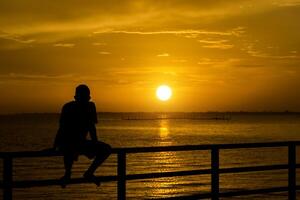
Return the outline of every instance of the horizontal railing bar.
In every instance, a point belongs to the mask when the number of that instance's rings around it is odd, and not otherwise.
[[[37,180],[19,181],[14,181],[12,186],[14,187],[12,188],[26,188],[42,186],[48,186],[61,185],[60,180],[56,179],[49,179],[47,180]],[[72,178],[68,184],[77,184],[88,183],[92,183],[92,182],[87,180],[84,178]],[[117,176],[96,176],[102,181],[100,182],[104,182],[117,181]]]
[[[246,143],[226,144],[219,144],[199,145],[192,145],[176,146],[172,146],[152,147],[139,147],[125,148],[121,149],[123,150],[127,153],[140,153],[153,152],[174,151],[182,151],[203,150],[211,150],[212,148],[225,149],[229,149],[248,148],[269,147],[283,147],[287,146],[292,143],[298,145],[300,145],[300,141],[287,141],[285,142],[276,142],[256,143]]]
[[[221,168],[219,169],[219,173],[232,173],[249,172],[264,171],[275,170],[288,169],[288,165],[286,164],[281,164],[279,165],[273,165],[255,166],[243,167],[225,168]],[[300,168],[300,165],[299,166]]]
[[[211,169],[203,169],[201,170],[193,170],[185,171],[165,172],[154,173],[140,174],[131,174],[126,176],[126,180],[146,179],[153,178],[161,178],[166,177],[181,176],[198,175],[205,174],[209,174],[211,173]],[[271,170],[275,170],[288,169],[288,165],[267,165],[265,166],[258,166],[244,167],[226,168],[220,169],[219,173],[232,173],[247,172],[266,171]],[[297,166],[300,167],[300,165]]]
[[[154,173],[140,174],[131,174],[126,176],[126,180],[148,179],[155,178],[171,177],[178,176],[200,175],[207,174],[211,174],[211,169],[202,169],[200,170],[189,170],[185,171],[165,172]],[[232,173],[251,172],[266,171],[273,170],[277,170],[288,169],[288,165],[283,164],[285,165],[273,165],[259,166],[241,167],[227,168],[219,169],[219,173]],[[298,164],[297,167],[300,168],[300,164]]]
[[[274,187],[270,188],[257,189],[249,190],[244,190],[225,192],[219,193],[219,197],[225,197],[242,196],[260,194],[271,193],[286,192],[288,191],[288,187]],[[203,194],[198,194],[182,196],[171,197],[163,198],[153,198],[151,199],[160,200],[183,200],[181,199],[189,200],[202,199],[206,199],[211,197],[211,193],[201,193]],[[300,186],[297,186],[297,190],[300,190]]]
[[[260,194],[269,193],[286,192],[288,191],[288,187],[276,187],[272,188],[267,188],[255,189],[249,190],[233,191],[228,192],[220,193],[220,197],[229,197],[245,195],[249,195]]]
[[[178,176],[185,176],[198,175],[209,174],[211,173],[211,169],[200,169],[198,170],[190,170],[170,172],[147,173],[145,174],[130,174],[126,176],[126,180],[151,179],[156,178],[173,177]],[[265,166],[258,166],[242,167],[226,168],[220,169],[219,173],[230,173],[253,172],[275,170],[288,169],[288,165],[267,165]],[[22,188],[39,186],[60,185],[60,183],[58,179],[51,179],[47,180],[40,180],[18,181],[14,181],[13,186],[13,187],[18,188]],[[101,180],[102,182],[117,181],[117,176],[98,176]],[[83,178],[73,178],[75,179],[71,179],[70,184],[75,184],[88,183],[88,181]],[[0,187],[2,188],[4,183],[0,182],[0,183]],[[300,168],[300,164],[297,164],[297,168]]]
[[[182,176],[198,175],[205,174],[210,174],[211,172],[211,170],[209,169],[203,169],[199,170],[194,170],[184,171],[166,172],[151,173],[143,174],[131,174],[126,176],[126,180],[133,180],[144,179],[161,178],[167,177]]]
[[[154,152],[177,151],[181,151],[204,150],[211,150],[212,148],[227,149],[249,148],[268,147],[282,147],[287,146],[292,143],[296,145],[300,145],[300,141],[287,141],[283,142],[275,142],[253,143],[247,143],[225,144],[217,144],[197,145],[193,145],[173,146],[151,147],[139,147],[117,148],[113,148],[112,153],[126,152],[127,153],[141,153]],[[0,157],[4,158],[5,157],[32,157],[55,156],[60,156],[64,155],[60,152],[50,151],[45,150],[43,151],[35,151],[13,152],[0,152]]]
[[[52,151],[49,149],[45,149],[47,150],[35,151],[31,151],[13,152],[0,152],[0,158],[10,157],[13,158],[26,158],[43,157],[48,157],[63,156],[63,153],[58,151]],[[114,148],[113,150],[112,148],[112,153],[116,154],[117,153],[121,150],[120,149]]]
[[[148,198],[146,199],[157,200],[184,200],[182,199],[187,200],[203,199],[206,199],[211,198],[211,193],[203,193],[199,194],[187,195],[169,197],[155,198]]]

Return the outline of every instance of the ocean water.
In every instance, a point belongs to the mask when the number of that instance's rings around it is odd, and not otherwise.
[[[264,142],[277,141],[300,140],[300,114],[257,114],[237,113],[233,114],[209,113],[100,113],[97,126],[98,138],[114,147],[131,147],[209,144],[252,142]],[[18,115],[0,116],[0,152],[11,151],[35,151],[51,147],[58,127],[59,114],[24,114]],[[166,152],[133,154],[127,155],[127,174],[189,170],[210,168],[210,151],[187,151],[185,152]],[[210,192],[210,175],[198,175],[190,176],[127,181],[127,199],[147,199]],[[58,186],[39,187],[20,189],[14,189],[14,199],[37,199],[54,200],[72,199],[77,200],[116,199],[116,182],[107,182],[98,187],[92,184],[71,185],[64,189]],[[259,148],[261,149],[220,150],[220,168],[274,164],[282,164],[287,163],[287,148]],[[221,192],[234,190],[281,186],[287,186],[287,170],[274,170],[276,171],[229,174],[219,176]],[[63,173],[63,163],[60,157],[54,158],[24,158],[14,160],[14,180],[49,179],[62,177]],[[116,155],[111,155],[97,171],[97,175],[116,175],[117,168],[116,161]],[[91,161],[81,155],[78,162],[74,164],[72,177],[81,177]],[[228,199],[287,199],[286,193],[280,193],[269,195],[260,195],[230,198]],[[297,149],[297,159],[299,164],[300,152]],[[2,165],[0,170],[2,174]]]

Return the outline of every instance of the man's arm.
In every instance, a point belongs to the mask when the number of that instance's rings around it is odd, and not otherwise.
[[[90,136],[93,142],[94,141],[98,141],[97,135],[96,126],[95,126],[98,121],[97,116],[96,107],[94,103],[92,101],[90,104],[92,110],[91,115],[91,119],[89,129]]]
[[[92,124],[90,127],[89,131],[92,141],[98,141],[96,128],[95,124]]]
[[[65,106],[63,106],[59,119],[59,127],[56,134],[53,145],[53,149],[56,150],[59,146],[61,142],[62,138],[62,134],[61,129],[63,124],[63,120],[65,113],[64,115],[65,111]]]
[[[53,149],[55,150],[61,145],[63,137],[63,132],[62,132],[64,124],[65,124],[66,112],[66,104],[65,104],[62,109],[61,112],[59,120],[59,127],[53,144]]]
[[[58,131],[55,138],[53,145],[53,149],[56,150],[58,148],[60,140],[60,136],[59,129]]]

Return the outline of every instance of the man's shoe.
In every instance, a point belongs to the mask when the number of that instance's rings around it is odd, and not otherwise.
[[[59,179],[60,184],[62,188],[66,188],[67,184],[70,182],[71,178],[70,176],[65,175]]]
[[[92,182],[98,186],[98,188],[101,184],[100,178],[99,178],[92,174],[90,174],[86,172],[87,173],[84,173],[83,177],[90,182]]]

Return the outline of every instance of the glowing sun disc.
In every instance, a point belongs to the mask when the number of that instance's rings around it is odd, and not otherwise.
[[[162,85],[158,87],[156,91],[156,95],[158,99],[162,101],[166,101],[170,99],[172,95],[172,91],[170,87],[166,85]]]

